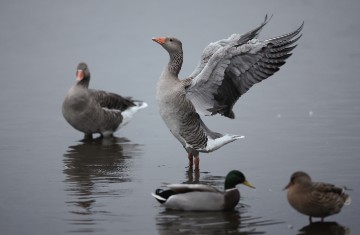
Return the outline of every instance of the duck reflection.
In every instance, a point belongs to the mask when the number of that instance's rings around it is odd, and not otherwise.
[[[93,209],[95,203],[98,198],[122,196],[128,192],[112,188],[109,183],[118,183],[131,181],[130,168],[133,168],[133,156],[139,152],[139,145],[135,144],[124,138],[112,137],[114,138],[101,138],[89,140],[82,140],[78,145],[70,146],[64,155],[64,173],[67,177],[64,181],[66,184],[66,190],[71,199],[66,202],[71,208],[71,213],[76,214],[83,214],[87,215],[95,213]]]
[[[335,222],[316,222],[308,225],[299,230],[299,235],[343,235],[350,234],[350,229],[339,224]]]
[[[156,218],[156,224],[159,234],[215,234],[219,234],[228,233],[232,232],[237,231],[240,225],[240,215],[238,211],[220,212],[200,212],[179,211],[165,210],[159,214]]]
[[[241,235],[265,234],[267,230],[260,230],[265,226],[284,223],[272,220],[264,220],[264,218],[248,216],[247,213],[248,206],[240,203],[235,209],[236,210],[219,212],[197,212],[185,211],[165,210],[159,213],[156,217],[156,226],[159,234],[167,235],[180,234],[243,234]]]

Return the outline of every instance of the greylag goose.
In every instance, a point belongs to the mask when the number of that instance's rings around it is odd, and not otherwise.
[[[216,211],[231,210],[238,204],[240,197],[240,193],[236,187],[237,184],[243,184],[252,188],[256,188],[248,181],[247,181],[243,173],[236,170],[232,170],[227,175],[225,179],[225,191],[221,191],[214,187],[202,184],[173,184],[167,185],[168,190],[157,189],[152,195],[159,202],[164,206],[169,209],[192,211]]]
[[[64,117],[68,123],[76,129],[84,133],[86,138],[92,138],[92,134],[97,133],[105,137],[111,136],[115,131],[127,124],[134,114],[141,109],[147,107],[147,103],[140,101],[135,101],[130,98],[123,97],[117,94],[112,93],[100,90],[89,89],[90,73],[88,66],[84,63],[78,63],[76,74],[76,82],[69,90],[63,102],[62,111]]]
[[[345,189],[336,186],[331,184],[319,182],[313,182],[308,174],[301,171],[299,171],[292,174],[290,181],[284,189],[287,190],[287,198],[290,205],[296,210],[301,213],[309,216],[310,223],[312,223],[312,217],[320,217],[323,223],[324,218],[331,215],[339,213],[343,206],[344,205],[348,205],[352,202],[350,196],[345,193]]]
[[[222,134],[210,130],[201,119],[199,114],[206,115],[220,114],[229,118],[235,117],[232,109],[237,100],[251,88],[254,84],[258,83],[272,75],[283,65],[296,45],[292,45],[302,36],[297,36],[301,31],[303,24],[294,32],[263,41],[256,39],[261,29],[268,21],[266,16],[264,22],[258,27],[244,35],[234,34],[228,38],[209,44],[204,50],[199,64],[188,78],[181,80],[178,77],[183,61],[182,43],[179,39],[172,37],[160,37],[151,39],[159,44],[170,54],[170,61],[165,67],[158,82],[156,96],[160,114],[173,135],[179,140],[188,153],[190,169],[195,163],[195,170],[199,170],[199,152],[210,152],[245,136]]]

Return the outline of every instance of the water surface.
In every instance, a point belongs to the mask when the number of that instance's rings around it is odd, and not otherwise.
[[[135,1],[71,1],[51,2],[37,1],[3,1],[0,8],[0,187],[0,226],[4,234],[238,234],[358,234],[360,230],[358,218],[360,134],[360,81],[357,69],[360,63],[360,50],[357,45],[360,38],[360,2],[353,0],[342,2],[331,0],[290,2],[285,0],[248,2],[240,1],[199,1],[193,2]],[[303,34],[293,55],[277,74],[252,88],[235,106],[236,119],[232,120],[220,117],[205,117],[204,120],[213,131],[245,135],[246,138],[227,145],[215,152],[201,155],[200,174],[194,174],[186,169],[187,160],[185,151],[168,130],[158,114],[155,99],[156,82],[168,59],[167,53],[150,39],[157,36],[176,36],[182,40],[185,57],[181,77],[185,77],[192,72],[204,47],[209,43],[229,36],[233,33],[244,33],[260,24],[266,14],[273,14],[273,18],[260,34],[262,39],[293,31],[305,20]],[[71,128],[62,117],[61,105],[66,92],[75,81],[75,67],[81,61],[87,62],[92,74],[91,87],[107,90],[148,102],[149,108],[140,111],[128,125],[115,134],[115,138],[82,141],[82,134]],[[242,198],[234,211],[217,213],[211,212],[197,213],[164,210],[149,193],[169,183],[206,183],[222,188],[225,174],[232,169],[240,169],[255,186],[256,190],[238,185]],[[328,181],[351,189],[352,205],[344,208],[340,214],[329,217],[324,224],[308,224],[308,218],[296,212],[288,205],[283,187],[287,184],[290,176],[296,170],[306,170],[316,181]]]

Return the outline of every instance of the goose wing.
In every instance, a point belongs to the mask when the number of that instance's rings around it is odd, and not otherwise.
[[[197,66],[193,72],[189,77],[193,78],[197,76],[202,71],[213,54],[219,49],[226,46],[230,45],[234,46],[236,45],[240,45],[245,43],[252,39],[256,38],[260,32],[263,27],[270,21],[271,17],[268,20],[268,16],[266,15],[263,23],[258,27],[242,35],[240,34],[232,34],[229,38],[220,40],[219,41],[210,43],[203,51],[199,65]]]
[[[186,88],[186,97],[191,100],[198,113],[205,115],[213,115],[218,113],[230,118],[235,118],[232,108],[236,101],[254,85],[269,77],[279,70],[280,67],[285,64],[286,59],[291,56],[291,51],[297,46],[293,44],[301,37],[300,33],[304,23],[296,30],[291,33],[263,41],[256,39],[250,39],[256,36],[260,30],[267,22],[266,18],[264,22],[265,23],[236,40],[237,43],[229,39],[230,43],[215,43],[212,47],[212,52],[206,52],[208,59],[202,59],[202,65],[198,66],[192,74],[193,79],[191,85]]]
[[[131,98],[127,97],[123,97],[117,94],[100,90],[90,90],[90,93],[94,99],[98,102],[101,107],[104,108],[112,110],[118,110],[123,111],[135,105]]]

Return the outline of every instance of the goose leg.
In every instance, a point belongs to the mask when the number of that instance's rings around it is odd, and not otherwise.
[[[312,222],[312,218],[313,217],[309,216],[309,221],[311,225]]]
[[[189,152],[188,154],[189,164],[188,166],[190,170],[191,169],[193,168],[193,156],[192,152]]]
[[[195,156],[194,154],[194,159],[195,169],[194,170],[198,172],[199,170],[199,163],[200,161],[199,154],[198,152]]]

